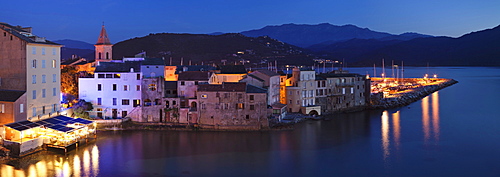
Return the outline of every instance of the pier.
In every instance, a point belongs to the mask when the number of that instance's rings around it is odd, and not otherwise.
[[[425,78],[407,78],[403,79],[387,78],[371,78],[372,80],[370,102],[369,109],[386,109],[399,107],[408,105],[423,98],[428,95],[434,92],[457,83],[459,82],[453,79],[433,78]]]

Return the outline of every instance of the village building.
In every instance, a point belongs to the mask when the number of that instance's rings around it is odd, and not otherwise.
[[[216,68],[212,66],[206,65],[166,65],[165,68],[165,72],[164,70],[165,81],[177,81],[179,73],[187,71],[208,71],[212,72],[216,70]]]
[[[0,23],[0,94],[9,96],[1,99],[0,104],[0,122],[1,124],[26,120],[39,120],[47,118],[60,113],[60,52],[62,45],[46,40],[45,38],[34,35],[31,27],[12,26],[6,23]]]
[[[209,82],[211,84],[221,84],[224,82],[239,82],[246,74],[247,76],[247,71],[243,65],[221,65],[218,70],[216,70],[214,74],[211,75]]]
[[[317,104],[321,106],[323,111],[326,113],[330,113],[342,111],[346,111],[363,109],[367,104],[369,99],[370,91],[370,80],[363,75],[353,73],[349,73],[346,71],[335,71],[335,72],[319,74],[316,80],[318,88],[317,89]]]
[[[256,130],[269,128],[269,123],[268,119],[270,115],[267,109],[267,101],[266,90],[243,82],[237,83],[230,83],[224,82],[220,84],[204,84],[198,86],[197,99],[200,105],[199,112],[199,119],[198,123],[200,127],[205,128],[242,130],[246,129],[251,130]]]
[[[273,71],[267,70],[257,70],[250,73],[239,82],[245,82],[249,84],[263,88],[267,90],[267,106],[273,110],[271,110],[274,116],[280,120],[285,116],[287,111],[286,109],[286,105],[280,103],[280,80],[281,78],[279,74]]]
[[[94,108],[90,113],[90,117],[107,118],[124,118],[129,114],[137,107],[141,105],[142,76],[141,69],[141,61],[126,61],[122,63],[116,62],[100,62],[96,68],[94,74],[82,77],[79,78],[79,95],[81,99],[91,102]]]
[[[288,112],[296,112],[304,114],[321,115],[321,106],[316,105],[316,89],[317,87],[315,79],[315,71],[311,69],[305,68],[293,68],[292,75],[286,82],[286,96],[287,102]]]
[[[178,74],[178,79],[177,84],[178,96],[180,101],[179,110],[179,123],[188,123],[193,124],[198,122],[198,114],[199,106],[197,96],[198,87],[203,84],[208,84],[209,79],[212,73],[204,71],[186,71]]]

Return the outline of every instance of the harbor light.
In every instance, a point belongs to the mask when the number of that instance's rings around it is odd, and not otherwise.
[[[436,78],[437,78],[437,74],[434,74],[433,77]]]

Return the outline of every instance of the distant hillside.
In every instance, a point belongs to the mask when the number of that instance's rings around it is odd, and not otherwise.
[[[373,65],[373,63],[380,63],[380,59],[400,61],[404,59],[405,65],[424,66],[428,63],[433,66],[500,66],[500,25],[494,28],[471,33],[462,36],[458,38],[443,37],[421,38],[400,42],[393,45],[389,45],[361,54],[353,52],[345,56],[352,55],[350,59],[358,65],[366,66]]]
[[[302,47],[308,47],[312,45],[323,43],[326,45],[342,41],[345,41],[353,39],[369,39],[398,40],[406,40],[411,38],[409,34],[395,35],[387,33],[373,31],[367,28],[362,28],[352,25],[347,25],[339,26],[326,23],[322,23],[324,24],[312,25],[287,24],[276,26],[267,26],[260,29],[241,32],[244,35],[252,37],[264,36],[268,36],[290,44]],[[428,35],[422,35],[415,33],[411,33],[414,38],[418,36],[422,37]]]
[[[81,49],[87,49],[94,50],[94,45],[86,42],[74,40],[68,39],[62,39],[64,40],[59,40],[53,41],[53,42],[64,45],[64,47],[70,48]]]
[[[219,63],[224,60],[231,63],[237,61],[247,60],[257,66],[261,62],[277,60],[279,64],[312,64],[312,57],[304,54],[303,49],[284,43],[268,37],[247,37],[243,35],[235,33],[231,33],[219,35],[197,34],[181,34],[162,33],[158,34],[151,34],[147,36],[131,39],[117,43],[113,47],[113,59],[119,59],[125,56],[133,56],[138,53],[145,51],[148,57],[165,57],[165,59],[173,58],[174,64],[179,64],[181,57],[186,65],[191,60],[192,64],[211,63]]]
[[[93,60],[95,57],[94,50],[86,49],[81,49],[62,47],[61,49],[61,59],[63,60],[67,59],[71,59],[73,54],[74,55],[91,60]]]

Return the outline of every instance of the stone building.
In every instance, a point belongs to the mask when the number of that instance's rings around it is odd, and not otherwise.
[[[221,84],[209,84],[199,85],[197,95],[197,99],[200,105],[199,112],[199,118],[198,125],[203,128],[226,129],[240,130],[247,129],[252,130],[265,129],[269,127],[268,118],[270,115],[267,109],[266,90],[243,82],[241,83],[229,83],[225,82]]]
[[[246,74],[247,76],[247,71],[243,65],[224,65],[219,67],[219,69],[214,72],[215,73],[211,75],[209,82],[211,84],[221,84],[224,82],[239,82]]]
[[[0,23],[0,90],[1,94],[15,93],[9,98],[4,98],[0,106],[3,110],[0,114],[0,122],[3,123],[15,122],[25,120],[38,120],[48,118],[60,112],[60,53],[62,45],[49,41],[44,38],[32,34],[32,27],[13,26],[6,23]]]
[[[321,106],[316,105],[316,90],[315,71],[311,69],[307,68],[293,68],[292,75],[286,82],[286,96],[287,102],[288,112],[297,112],[305,114],[321,115]]]
[[[322,109],[325,113],[329,113],[341,111],[357,110],[362,109],[367,105],[367,101],[369,97],[370,93],[370,80],[363,75],[353,73],[349,73],[346,71],[337,71],[335,72],[319,74],[317,78],[321,78],[316,80],[318,86],[317,93],[317,104],[321,105]]]

